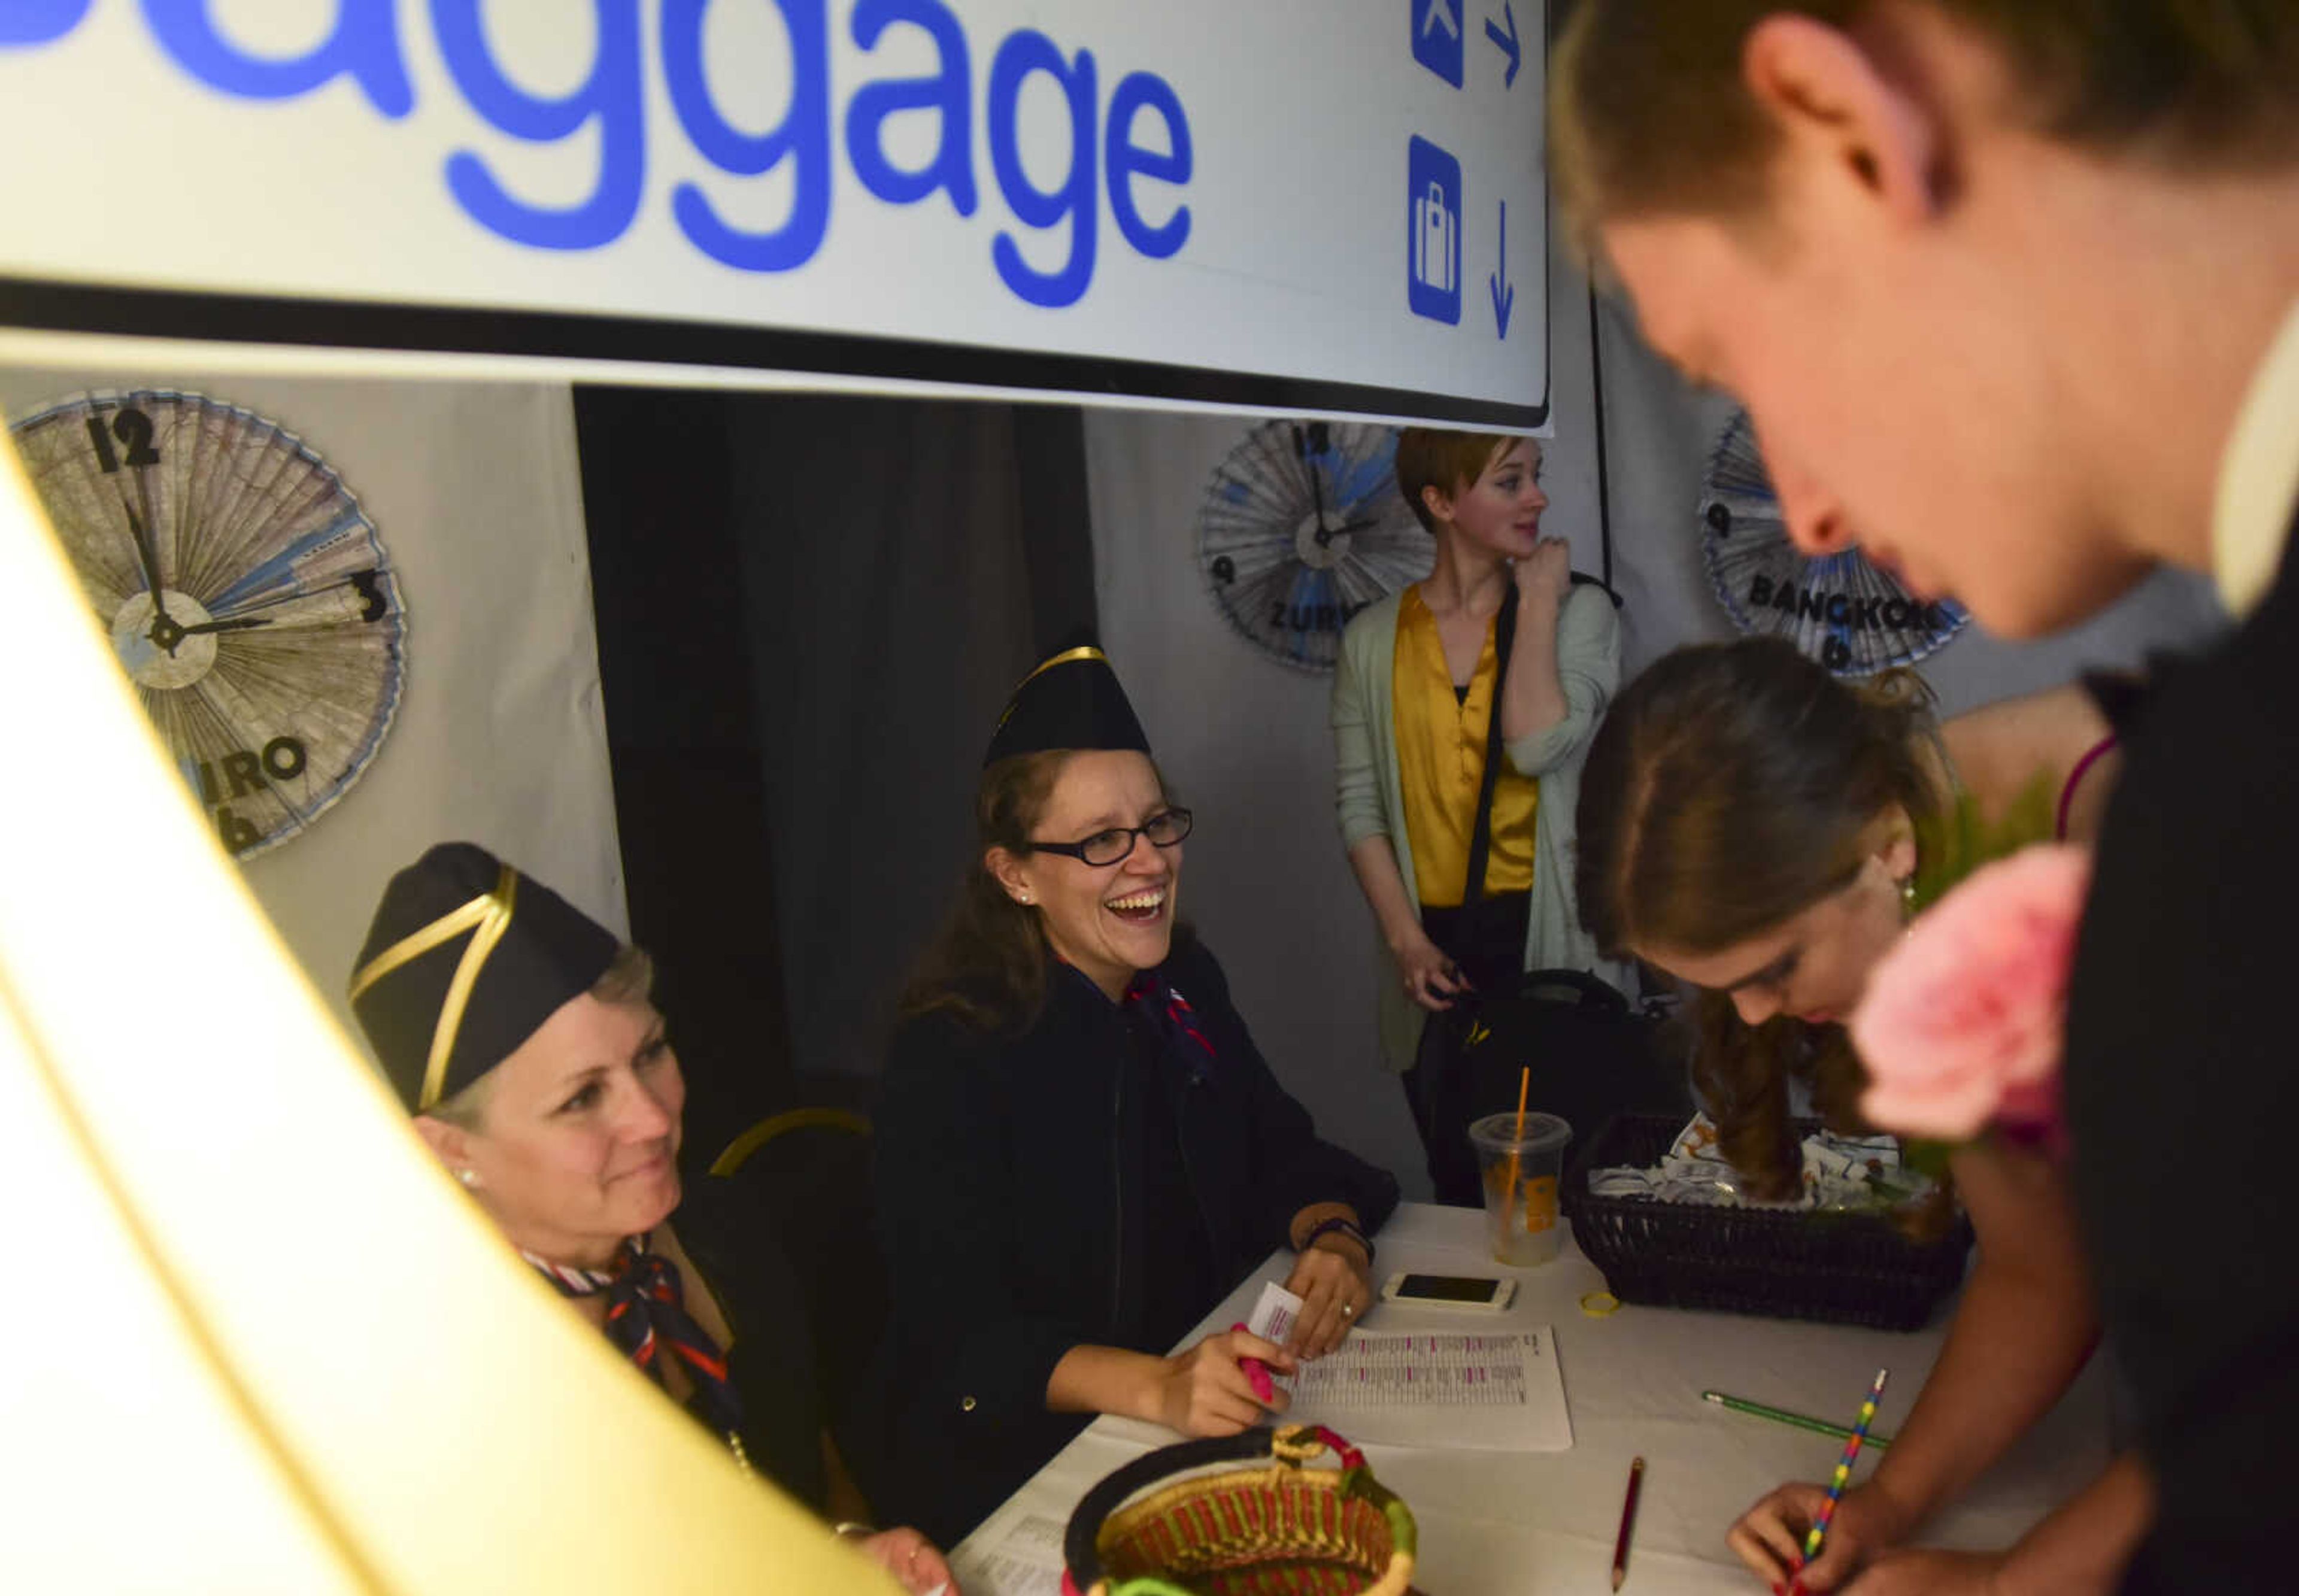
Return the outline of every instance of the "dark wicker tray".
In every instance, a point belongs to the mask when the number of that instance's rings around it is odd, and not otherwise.
[[[1921,1328],[1963,1279],[1973,1234],[1961,1213],[1944,1238],[1928,1245],[1913,1241],[1883,1218],[1670,1203],[1646,1199],[1596,1196],[1588,1190],[1588,1170],[1623,1166],[1652,1167],[1664,1157],[1684,1121],[1668,1117],[1625,1115],[1610,1121],[1573,1159],[1564,1196],[1575,1240],[1623,1302],[1851,1324],[1901,1331]],[[1817,1128],[1817,1122],[1798,1122],[1799,1137]]]

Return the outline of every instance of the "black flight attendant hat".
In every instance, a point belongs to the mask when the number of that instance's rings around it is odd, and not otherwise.
[[[568,1001],[590,990],[616,959],[620,939],[552,890],[471,843],[436,844],[388,883],[355,966],[348,992],[354,1011],[388,1079],[411,1113],[426,1113],[494,1068]]]
[[[1089,629],[1074,634],[1016,686],[984,758],[984,768],[1010,757],[1055,750],[1123,750],[1150,753],[1147,737],[1114,670]]]

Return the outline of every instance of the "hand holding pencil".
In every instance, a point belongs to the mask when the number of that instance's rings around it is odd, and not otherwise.
[[[1168,1358],[1143,1360],[1155,1371],[1138,1407],[1127,1409],[1134,1417],[1162,1424],[1185,1436],[1214,1436],[1237,1434],[1257,1422],[1265,1411],[1282,1412],[1291,1401],[1287,1392],[1274,1387],[1272,1374],[1293,1375],[1299,1371],[1299,1361],[1281,1346],[1241,1329],[1213,1334]]]
[[[1872,1484],[1847,1490],[1847,1483],[1868,1434],[1887,1373],[1880,1370],[1852,1426],[1840,1432],[1847,1438],[1830,1486],[1799,1483],[1780,1486],[1754,1505],[1730,1531],[1727,1542],[1754,1573],[1781,1596],[1792,1590],[1819,1592],[1835,1590],[1869,1559],[1903,1541],[1913,1526],[1902,1509]]]
[[[1807,1534],[1801,1553],[1801,1562],[1808,1566],[1821,1551],[1852,1470],[1858,1459],[1888,1376],[1888,1370],[1880,1368],[1863,1401],[1833,1475],[1823,1502]],[[1805,1581],[1802,1570],[1789,1586],[1790,1596],[1804,1596]]]
[[[1819,1558],[1804,1562],[1802,1544],[1828,1499],[1824,1482],[1784,1483],[1751,1506],[1728,1534],[1728,1545],[1764,1585],[1784,1596],[1791,1580],[1803,1580],[1806,1590],[1815,1593],[1838,1590],[1873,1558],[1903,1543],[1910,1531],[1897,1505],[1866,1484],[1850,1488],[1841,1497]]]

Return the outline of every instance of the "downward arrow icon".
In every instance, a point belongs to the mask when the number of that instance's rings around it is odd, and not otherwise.
[[[1505,88],[1512,88],[1522,62],[1522,51],[1511,5],[1504,0],[1504,18],[1506,23],[1506,32],[1489,18],[1485,22],[1485,31],[1490,40],[1503,51],[1507,62],[1505,75]]]
[[[1498,338],[1506,338],[1514,302],[1514,287],[1506,283],[1506,207],[1505,201],[1500,203],[1499,221],[1499,269],[1488,278]]]

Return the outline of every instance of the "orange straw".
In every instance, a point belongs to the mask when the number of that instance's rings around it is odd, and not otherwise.
[[[1513,1147],[1509,1163],[1507,1179],[1504,1195],[1503,1232],[1507,1231],[1509,1212],[1516,1193],[1520,1169],[1518,1151]],[[1514,1139],[1520,1143],[1523,1140],[1531,1069],[1528,1064],[1522,1069]]]

